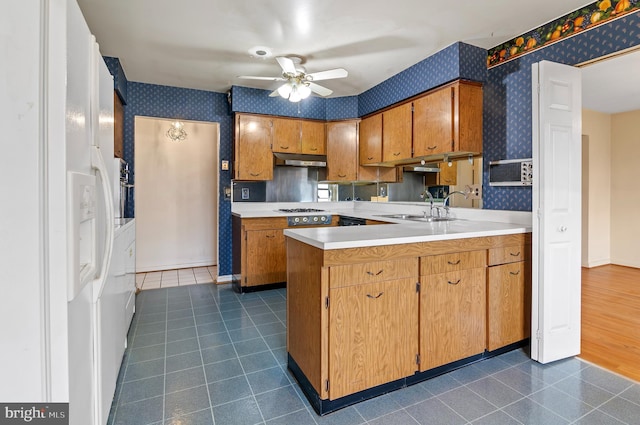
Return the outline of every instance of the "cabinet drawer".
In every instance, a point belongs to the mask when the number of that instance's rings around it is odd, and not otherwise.
[[[523,243],[521,244],[489,249],[488,254],[488,262],[489,266],[497,265],[529,260],[531,256],[531,245]]]
[[[334,288],[368,283],[379,282],[394,279],[414,277],[417,282],[418,276],[418,258],[405,259],[388,261],[381,261],[340,266],[330,267],[330,288]]]
[[[471,251],[431,256],[420,257],[420,275],[427,275],[445,273],[452,271],[464,270],[473,268],[486,267],[486,250],[478,250],[476,251]]]

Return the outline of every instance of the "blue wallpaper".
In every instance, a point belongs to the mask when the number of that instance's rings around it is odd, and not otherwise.
[[[463,78],[476,81],[484,81],[486,76],[486,50],[459,42],[453,44],[390,78],[359,95],[359,116],[363,116],[428,90],[459,78]]]
[[[532,136],[531,65],[542,60],[546,60],[573,65],[640,44],[640,13],[636,13],[597,27],[505,63],[488,70],[488,76],[484,88],[484,114],[483,155],[484,159],[483,188],[484,208],[491,209],[532,211],[532,188],[514,187],[490,187],[488,183],[488,162],[492,160],[526,158],[532,155]]]
[[[231,110],[234,112],[243,112],[303,118],[324,120],[326,115],[325,108],[325,103],[326,99],[314,96],[308,98],[297,103],[291,102],[279,96],[269,97],[271,91],[238,86],[232,86],[231,93]]]
[[[325,118],[327,120],[336,120],[358,118],[358,96],[346,96],[348,97],[330,98],[325,100],[326,105]]]

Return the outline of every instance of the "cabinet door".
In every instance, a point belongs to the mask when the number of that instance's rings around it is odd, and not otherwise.
[[[239,180],[271,180],[273,177],[273,155],[271,149],[271,122],[270,118],[244,115],[238,115],[236,121],[235,160],[235,178]]]
[[[441,163],[439,167],[440,168],[439,179],[439,185],[457,185],[457,161],[452,161],[451,166],[446,162]]]
[[[344,121],[342,122],[333,122],[327,123],[327,180],[334,181],[355,181],[357,178],[357,151],[358,121]]]
[[[420,301],[420,371],[424,371],[484,352],[486,340],[486,275],[485,268],[476,268],[452,272],[425,276],[421,277],[422,286]]]
[[[301,131],[300,120],[281,118],[272,118],[273,126],[273,137],[272,141],[273,147],[272,146],[273,152],[292,153],[300,153],[301,148],[300,139],[301,136],[300,131]]]
[[[454,89],[451,87],[444,88],[430,93],[421,98],[417,99],[413,102],[414,107],[413,124],[413,139],[414,157],[420,157],[430,155],[446,153],[453,151],[453,101]]]
[[[123,106],[119,97],[114,90],[114,157],[123,158],[123,141],[124,135],[123,131],[124,119],[124,113]]]
[[[417,370],[416,360],[418,336],[418,297],[415,279],[407,278],[396,280],[330,289],[329,325],[329,396],[331,400],[411,375]]]
[[[269,230],[246,231],[247,254],[246,263],[246,274],[243,286],[252,286],[273,283],[277,283],[286,281],[286,253],[285,240],[282,229],[273,229]]]
[[[488,350],[491,351],[522,340],[530,336],[531,281],[530,277],[531,263],[527,261],[522,261],[488,268],[488,313],[487,317],[488,329]]]
[[[303,154],[322,155],[326,155],[326,147],[325,126],[325,122],[307,121],[301,121],[301,151]]]
[[[359,135],[359,163],[362,165],[377,163],[382,162],[382,114],[380,113],[364,119],[360,122]]]
[[[457,125],[454,129],[454,150],[458,151],[482,153],[483,127],[483,91],[482,86],[476,84],[464,83],[460,83],[455,86],[457,91],[456,95],[456,109],[455,114]]]
[[[412,144],[412,107],[411,103],[407,103],[383,112],[383,151],[382,158],[384,162],[411,158]]]

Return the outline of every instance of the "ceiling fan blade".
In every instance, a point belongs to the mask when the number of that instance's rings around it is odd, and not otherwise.
[[[309,83],[309,88],[315,93],[321,96],[327,96],[332,95],[333,91],[325,87],[319,85],[312,82]]]
[[[295,75],[297,73],[294,62],[291,59],[287,57],[276,57],[277,62],[278,62],[282,69],[284,73],[287,73]]]
[[[237,78],[242,79],[262,80],[269,81],[284,81],[286,80],[282,77],[269,77],[251,76],[237,76]]]
[[[342,68],[337,68],[335,69],[308,74],[306,76],[309,80],[316,81],[325,80],[329,79],[344,78],[348,76],[348,72]]]

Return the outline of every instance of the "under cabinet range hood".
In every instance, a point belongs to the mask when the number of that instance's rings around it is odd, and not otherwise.
[[[304,167],[327,167],[327,157],[322,155],[317,155],[297,154],[287,153],[273,152],[276,159],[275,165],[282,165]]]
[[[439,173],[440,171],[439,165],[440,164],[437,163],[433,164],[423,164],[425,165],[420,164],[405,166],[403,167],[403,171],[416,172]]]

